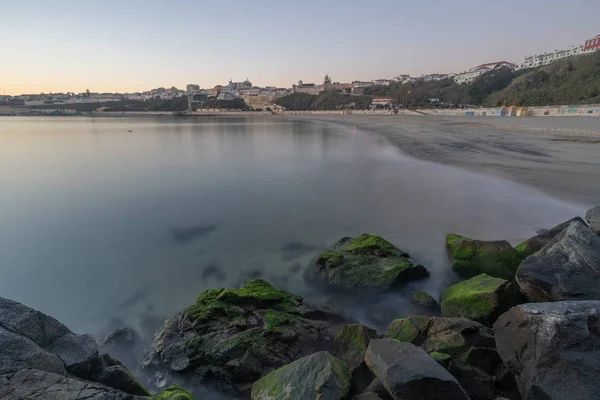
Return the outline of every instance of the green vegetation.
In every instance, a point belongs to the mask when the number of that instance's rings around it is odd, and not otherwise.
[[[320,253],[315,260],[316,273],[326,275],[329,286],[344,290],[353,290],[362,289],[380,291],[391,290],[409,281],[429,277],[429,272],[424,266],[415,264],[409,259],[409,255],[378,235],[363,234],[354,238],[344,238],[334,245],[332,249]]]
[[[181,387],[176,385],[172,385],[159,393],[151,397],[151,400],[195,400],[195,399],[190,392]]]
[[[412,303],[428,308],[438,308],[438,304],[434,298],[428,293],[423,291],[417,291],[412,293],[411,298]]]
[[[513,80],[509,86],[491,95],[485,103],[491,105],[506,103],[507,105],[514,104],[518,106],[532,106],[570,104],[591,104],[600,103],[600,51],[592,54],[566,58],[556,61],[549,65],[532,70],[527,70],[526,73]]]
[[[393,321],[389,326],[385,334],[384,338],[391,338],[403,342],[408,342],[420,346],[425,339],[432,319],[431,317],[421,316],[414,316],[412,317],[402,318]]]
[[[329,250],[325,250],[327,251],[322,252],[317,256],[316,263],[319,265],[335,268],[343,263],[343,256],[339,253]]]
[[[325,399],[344,398],[350,389],[350,373],[347,366],[341,361],[326,352],[319,352],[295,361],[271,372],[252,384],[251,399],[290,399],[321,398]]]
[[[433,352],[429,354],[433,359],[439,362],[447,361],[447,360],[451,359],[451,356],[447,354],[439,352]]]
[[[348,108],[353,109],[364,109],[369,107],[372,101],[372,96],[357,96],[339,92],[324,92],[318,95],[314,95],[303,93],[295,93],[279,98],[276,102],[276,104],[288,110],[294,111],[303,110],[340,110]]]
[[[500,278],[512,281],[522,258],[519,254],[508,242],[502,241],[480,241],[467,238],[454,234],[449,234],[446,239],[446,244],[448,252],[452,259],[452,269],[460,275],[469,278],[484,273],[494,277]]]
[[[441,296],[442,317],[464,317],[488,325],[493,324],[499,315],[503,313],[512,307],[519,304],[524,300],[511,283],[503,279],[495,278],[485,274],[481,274],[466,281],[461,282],[448,288]]]
[[[419,81],[405,84],[396,83],[386,87],[373,87],[364,89],[364,95],[393,97],[399,105],[406,104],[410,107],[448,107],[462,105],[487,106],[494,107],[502,105],[532,106],[576,104],[591,104],[600,103],[600,51],[592,54],[577,56],[555,61],[549,65],[533,69],[514,71],[504,67],[500,67],[484,74],[470,84],[457,85],[452,79],[430,82]],[[428,103],[429,98],[440,98],[440,103]]]
[[[301,297],[275,288],[266,281],[258,279],[250,282],[240,289],[216,289],[204,291],[196,300],[196,304],[191,306],[186,309],[188,315],[199,321],[204,321],[210,319],[226,316],[230,317],[236,315],[240,306],[249,307],[256,309],[269,309],[268,312],[279,312],[283,313],[296,312],[295,308],[303,301]],[[291,317],[289,318],[281,316],[270,315],[270,325],[273,326],[278,321],[289,322]]]
[[[367,234],[363,234],[355,238],[349,240],[343,245],[342,250],[353,254],[369,254],[383,257],[395,255],[399,253],[399,250],[391,243],[379,236]]]

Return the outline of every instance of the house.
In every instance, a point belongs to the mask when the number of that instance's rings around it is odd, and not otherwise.
[[[471,70],[455,75],[454,78],[455,82],[459,84],[464,84],[473,82],[477,78],[485,73],[490,71],[496,68],[502,67],[506,67],[511,69],[515,69],[518,67],[514,64],[509,62],[503,61],[499,61],[497,62],[493,62],[480,65],[470,69]]]
[[[600,50],[600,34],[599,34],[594,37],[588,40],[586,40],[584,47],[584,52],[591,52],[595,51]]]
[[[300,80],[297,85],[293,85],[293,93],[303,93],[317,95],[323,90],[323,87],[319,85],[319,86],[313,83],[305,83],[304,84],[302,80]]]
[[[415,81],[415,78],[412,77],[408,74],[401,74],[393,78],[393,80],[400,83],[411,83]]]
[[[342,91],[352,89],[353,85],[352,83],[343,83],[335,82],[337,83],[323,84],[323,91]]]
[[[377,98],[373,98],[371,105],[372,108],[376,108],[380,107],[389,108],[393,107],[393,106],[395,102],[394,98],[384,97],[375,97]]]

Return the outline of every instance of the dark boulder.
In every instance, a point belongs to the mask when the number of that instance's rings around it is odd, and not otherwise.
[[[377,339],[371,341],[365,356],[365,362],[369,368],[382,383],[389,393],[395,399],[407,399],[424,400],[445,399],[449,400],[470,398],[454,377],[434,360],[422,349],[410,343],[404,343],[390,339]]]
[[[274,369],[279,368],[300,358],[324,350],[332,350],[335,334],[339,328],[339,323],[333,322],[332,311],[315,310],[303,304],[301,297],[277,289],[263,280],[253,280],[240,289],[217,289],[204,291],[197,299],[196,303],[166,321],[156,335],[149,353],[139,368],[155,377],[151,384],[159,388],[175,380],[189,386],[199,384],[214,385],[220,390],[234,393],[248,392],[252,383]]]
[[[149,394],[122,365],[112,358],[99,355],[98,348],[91,335],[75,335],[62,324],[53,318],[16,302],[0,298],[0,376],[0,398],[55,399],[74,399],[87,398],[110,399],[136,399]]]
[[[566,399],[589,400],[600,398],[600,386],[597,381],[600,376],[600,301],[566,301],[550,303],[533,303],[517,306],[501,316],[494,325],[497,347],[499,353],[507,367],[515,376],[523,400],[562,400]]]
[[[428,293],[423,291],[417,291],[412,293],[411,298],[411,302],[424,312],[439,315],[440,310],[440,306],[436,300]]]
[[[522,259],[539,251],[573,222],[578,221],[583,223],[584,222],[579,216],[555,226],[549,230],[541,230],[537,235],[522,242],[515,247]]]
[[[446,244],[447,250],[452,262],[452,269],[463,277],[470,278],[478,275],[484,273],[491,276],[512,281],[516,271],[522,258],[514,248],[506,241],[484,241],[471,239],[454,234],[451,234],[446,237]]]
[[[395,320],[389,327],[384,337],[414,344],[424,349],[433,359],[446,368],[453,374],[472,398],[486,400],[496,395],[502,395],[510,393],[515,388],[497,380],[502,371],[501,360],[496,350],[494,337],[491,329],[477,322],[463,318],[443,318],[416,316]]]
[[[596,206],[586,212],[585,218],[589,224],[590,228],[595,234],[600,235],[600,206]]]
[[[426,268],[411,261],[409,255],[379,236],[364,234],[354,238],[347,237],[340,240],[329,249],[319,254],[315,260],[312,269],[308,272],[309,278],[322,279],[328,287],[339,290],[350,291],[372,292],[379,293],[392,290],[410,281],[426,278],[430,275]]]
[[[521,290],[531,302],[571,300],[587,300],[600,299],[600,237],[596,235],[582,222],[574,221],[541,250],[535,254],[526,258],[521,264],[517,272],[516,280]]]
[[[347,365],[351,371],[358,367],[363,362],[364,356],[370,340],[377,338],[377,331],[362,325],[344,325],[336,335],[333,354]]]

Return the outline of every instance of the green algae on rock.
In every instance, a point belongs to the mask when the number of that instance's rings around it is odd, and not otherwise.
[[[440,307],[438,303],[429,293],[422,291],[417,291],[412,293],[411,298],[411,302],[419,307],[432,312],[439,312]]]
[[[156,395],[152,396],[150,400],[196,400],[189,391],[181,387],[176,385],[172,385],[162,391]]]
[[[351,370],[355,369],[357,367],[363,362],[364,356],[370,340],[377,338],[377,333],[375,330],[362,325],[354,324],[344,325],[336,335],[334,345],[334,355],[341,360],[346,363]]]
[[[500,315],[508,310],[512,307],[523,303],[525,299],[512,283],[500,278],[495,278],[485,274],[480,275],[459,283],[450,287],[442,294],[441,300],[441,307],[442,317],[464,317],[481,323],[485,325],[491,326]]]
[[[452,269],[460,275],[469,278],[484,273],[491,276],[508,280],[513,282],[517,270],[523,257],[506,241],[483,241],[471,239],[454,234],[451,234],[446,237],[446,246],[452,262]]]
[[[178,382],[214,385],[221,390],[234,393],[248,390],[252,382],[260,378],[266,372],[318,351],[333,348],[333,342],[341,317],[333,311],[312,308],[303,304],[301,297],[278,289],[263,280],[253,280],[240,289],[220,289],[208,290],[200,294],[194,304],[166,321],[155,337],[151,350],[140,367],[144,371],[161,374],[168,380],[175,376]]]
[[[251,400],[268,400],[272,399],[291,400],[339,400],[346,396],[350,388],[350,372],[345,364],[327,352],[322,351],[297,360],[270,373],[257,381],[252,385]]]
[[[399,319],[392,322],[386,332],[385,337],[404,342],[409,342],[420,347],[454,375],[473,398],[490,398],[501,397],[504,389],[496,381],[496,377],[503,366],[496,350],[494,335],[491,329],[477,322],[464,318],[445,318],[416,316]]]
[[[391,290],[407,282],[428,277],[429,273],[426,268],[411,261],[408,254],[402,251],[392,244],[379,236],[366,234],[353,238],[343,238],[327,250],[317,256],[314,263],[314,272],[319,276],[323,277],[329,287],[341,290],[373,290],[379,292]]]

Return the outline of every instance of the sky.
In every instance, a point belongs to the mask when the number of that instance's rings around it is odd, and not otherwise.
[[[335,81],[367,80],[392,77],[406,72],[417,76],[425,73],[461,72],[481,63],[504,60],[519,63],[525,56],[579,44],[600,33],[600,0],[506,0],[499,2],[475,0],[302,0],[53,0],[0,0],[0,94],[67,92],[131,92],[175,86],[183,90],[190,82],[206,87],[249,78],[255,85],[289,87],[298,80],[321,83],[326,73]]]

